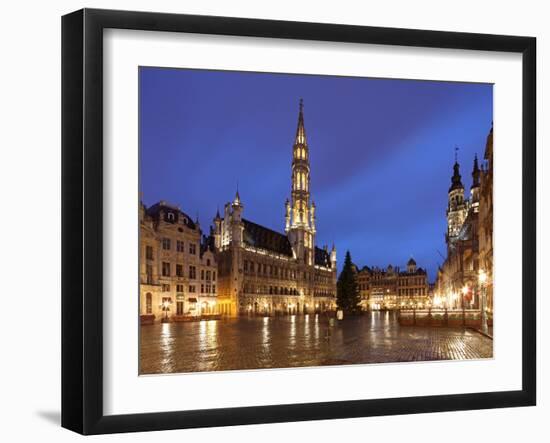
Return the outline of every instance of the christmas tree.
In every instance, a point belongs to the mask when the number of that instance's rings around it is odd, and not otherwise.
[[[347,313],[356,313],[361,311],[360,303],[361,299],[358,286],[356,280],[356,274],[349,250],[346,253],[343,269],[339,276],[337,284],[337,307]]]

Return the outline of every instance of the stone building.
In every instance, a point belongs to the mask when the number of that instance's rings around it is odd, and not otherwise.
[[[217,265],[213,247],[202,235],[198,221],[194,221],[178,207],[162,201],[148,208],[140,203],[140,315],[143,322],[159,321],[165,318],[172,320],[184,319],[185,317],[212,314],[217,313]]]
[[[223,215],[216,213],[212,233],[214,241],[218,266],[218,295],[220,314],[231,316],[247,314],[306,313],[321,312],[336,309],[336,250],[334,244],[330,252],[327,247],[320,248],[316,246],[316,225],[315,204],[311,199],[309,150],[304,123],[303,104],[300,100],[297,129],[292,152],[291,177],[291,196],[285,203],[284,233],[274,231],[244,218],[244,206],[238,191],[233,201],[225,205]]]
[[[429,287],[426,270],[417,267],[416,262],[411,258],[408,262],[405,271],[401,271],[399,267],[395,267],[390,264],[387,268],[371,267],[365,266],[357,273],[357,280],[362,300],[361,305],[364,310],[392,310],[411,307],[420,308],[428,306],[431,302],[429,294]]]
[[[397,299],[399,304],[399,308],[412,308],[425,308],[430,306],[432,302],[430,295],[428,278],[426,270],[418,267],[414,259],[410,258],[407,264],[406,271],[399,272],[398,278]]]
[[[469,198],[465,198],[459,163],[455,160],[448,196],[446,241],[447,247],[447,256],[443,264],[439,269],[434,291],[436,304],[451,309],[481,309],[483,302],[482,297],[485,287],[491,301],[486,300],[492,306],[492,238],[493,227],[492,212],[492,128],[486,143],[485,155],[486,165],[480,169],[477,156],[473,159],[472,182]]]
[[[490,324],[492,324],[493,300],[493,130],[492,127],[487,139],[486,146],[484,155],[485,165],[481,172],[480,198],[479,211],[479,252],[480,282],[481,287],[480,290],[485,291],[486,299],[485,307],[489,315]]]

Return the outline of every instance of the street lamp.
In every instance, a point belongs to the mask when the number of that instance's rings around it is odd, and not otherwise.
[[[164,312],[164,317],[162,321],[164,322],[168,322],[168,311],[170,310],[169,305],[170,307],[170,303],[168,300],[164,300],[161,304],[160,307]]]

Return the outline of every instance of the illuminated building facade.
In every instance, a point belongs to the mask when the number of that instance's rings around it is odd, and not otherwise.
[[[480,277],[480,290],[486,299],[485,306],[488,313],[489,326],[492,326],[493,302],[493,128],[488,136],[484,156],[486,164],[481,173],[480,197],[479,212],[479,255]]]
[[[401,271],[399,267],[395,267],[390,264],[387,268],[371,267],[365,266],[357,273],[357,280],[362,300],[361,305],[364,310],[392,310],[404,308],[421,308],[429,306],[431,302],[429,294],[429,287],[427,273],[424,269],[418,267],[415,261],[412,257],[408,262],[405,271]]]
[[[492,149],[493,129],[487,139],[484,159],[486,164],[480,169],[477,156],[474,159],[472,171],[472,182],[469,198],[465,198],[458,161],[455,159],[447,209],[447,218],[448,226],[446,235],[447,257],[443,265],[439,268],[434,293],[434,300],[436,305],[452,309],[476,309],[492,307],[492,236],[493,232],[492,175]]]
[[[195,316],[211,315],[217,313],[217,264],[212,243],[202,236],[198,221],[194,221],[178,207],[162,201],[147,208],[140,203],[140,315],[142,322],[152,322],[167,319],[172,321]]]
[[[284,233],[274,231],[244,218],[244,206],[238,191],[233,201],[225,205],[223,215],[216,214],[212,231],[219,271],[218,280],[220,313],[229,316],[253,314],[289,314],[322,312],[336,309],[336,249],[334,245],[330,251],[327,246],[320,248],[316,246],[316,225],[315,204],[311,199],[309,149],[305,131],[303,105],[300,101],[297,129],[292,152],[290,200],[285,201]]]

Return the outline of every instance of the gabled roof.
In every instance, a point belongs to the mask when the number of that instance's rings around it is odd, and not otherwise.
[[[254,247],[290,257],[294,257],[290,241],[286,235],[270,229],[245,219],[243,219],[244,229],[243,235],[244,243]],[[315,247],[314,256],[314,261],[315,265],[326,267],[331,267],[330,253],[322,248]]]
[[[174,214],[174,220],[168,220],[166,217],[163,221],[177,223],[181,217],[184,224],[191,229],[195,229],[196,225],[191,218],[191,217],[182,211],[178,207],[162,202],[158,202],[146,209],[147,215],[151,216],[155,221],[159,221],[160,215],[163,211],[165,214],[172,213]]]
[[[291,257],[293,256],[291,245],[286,235],[280,233],[245,219],[243,219],[244,229],[243,237],[244,243],[254,247],[266,250]]]

